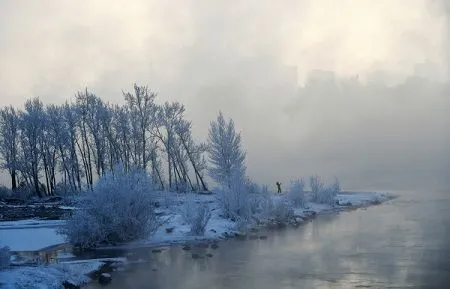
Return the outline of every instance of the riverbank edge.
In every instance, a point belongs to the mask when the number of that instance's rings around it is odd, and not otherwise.
[[[366,208],[383,204],[398,197],[398,195],[388,193],[372,192],[373,199],[364,201],[358,204],[353,204],[345,203],[316,210],[314,208],[308,209],[301,209],[301,214],[296,214],[295,223],[273,224],[262,224],[256,227],[249,229],[246,233],[232,232],[225,232],[223,235],[214,237],[204,237],[191,239],[187,238],[183,240],[168,241],[153,243],[139,243],[95,248],[94,251],[99,251],[111,249],[119,249],[128,250],[143,248],[158,250],[169,247],[177,247],[203,245],[212,245],[229,239],[238,238],[242,240],[247,238],[252,239],[256,234],[262,230],[271,230],[288,226],[298,226],[314,220],[317,216],[329,214],[337,214],[341,212],[352,211]],[[59,288],[81,288],[92,282],[98,281],[99,277],[102,273],[111,273],[120,268],[125,271],[126,266],[130,264],[143,261],[135,260],[132,261],[126,258],[114,258],[83,260],[75,263],[86,263],[85,267],[77,268],[84,272],[77,272],[78,277],[74,277],[68,274],[66,280],[61,280],[61,284]],[[60,264],[48,265],[35,267],[37,270],[47,266],[56,266],[54,267],[70,266],[75,262],[61,262]],[[0,280],[0,288],[9,289],[14,289],[19,287],[8,286],[4,287]],[[73,287],[68,287],[63,285],[67,280]],[[86,278],[79,278],[80,273]],[[5,273],[3,270],[0,276]]]

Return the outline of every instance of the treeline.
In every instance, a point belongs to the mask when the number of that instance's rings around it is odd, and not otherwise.
[[[7,170],[11,178],[11,187],[13,191],[19,188],[30,190],[38,196],[53,195],[59,190],[73,193],[92,187],[95,178],[113,170],[119,162],[127,170],[133,167],[141,168],[150,172],[155,185],[161,189],[176,190],[208,190],[204,177],[206,166],[205,153],[208,145],[201,143],[194,143],[191,132],[191,122],[185,119],[185,107],[177,102],[166,102],[161,105],[155,103],[156,94],[144,86],[134,85],[134,92],[123,92],[125,101],[123,105],[115,105],[105,102],[100,98],[87,90],[77,93],[74,101],[59,105],[45,105],[37,98],[27,100],[22,111],[11,106],[0,109],[0,153],[3,169]]]

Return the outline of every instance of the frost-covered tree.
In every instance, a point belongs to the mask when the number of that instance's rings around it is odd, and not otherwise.
[[[76,142],[78,151],[80,154],[85,174],[86,182],[88,187],[92,187],[93,183],[93,168],[92,164],[93,152],[92,143],[89,136],[88,127],[88,115],[89,113],[88,96],[87,88],[85,92],[78,92],[76,96],[76,103],[75,108],[77,121],[76,122],[77,126],[77,130],[79,133],[79,137]]]
[[[48,194],[53,194],[56,186],[56,176],[57,162],[58,142],[60,131],[59,125],[61,121],[58,117],[59,113],[59,107],[54,105],[50,105],[46,107],[42,120],[43,122],[43,130],[40,138],[39,139],[41,150],[41,157],[40,155],[43,171],[44,169],[45,182]]]
[[[93,156],[93,161],[97,176],[100,176],[106,172],[106,160],[107,158],[105,130],[103,119],[107,117],[108,111],[105,103],[100,98],[86,90],[84,93],[78,93],[77,98],[77,103],[82,113],[82,118],[84,122],[84,132],[88,148],[90,148]]]
[[[77,146],[79,143],[79,135],[77,132],[78,115],[76,106],[65,103],[59,110],[61,121],[60,125],[62,129],[59,131],[58,144],[60,152],[60,161],[65,172],[63,173],[65,183],[69,182],[72,190],[75,191],[80,191],[82,186],[81,184],[83,172],[80,162],[79,155],[77,152]]]
[[[180,172],[182,163],[181,160],[176,158],[180,156],[179,154],[180,144],[177,142],[175,130],[177,126],[183,118],[185,110],[184,106],[178,102],[165,102],[164,104],[158,107],[157,116],[159,127],[158,127],[155,135],[161,142],[164,146],[167,156],[168,173],[169,189],[172,189],[175,184],[175,188],[178,184],[177,177],[181,176]]]
[[[157,107],[154,101],[156,97],[156,93],[152,92],[145,86],[139,86],[135,84],[134,87],[134,93],[123,93],[131,117],[131,121],[133,132],[134,149],[135,161],[135,165],[138,165],[145,169],[150,159],[148,152],[151,141],[149,142],[150,137],[149,135],[153,130],[156,124],[156,113]]]
[[[195,144],[192,137],[191,130],[192,125],[190,121],[182,120],[177,125],[175,129],[177,135],[180,143],[182,147],[185,151],[194,171],[195,176],[197,183],[197,188],[198,188],[206,192],[207,188],[205,180],[204,182],[203,172],[206,168],[206,161],[203,155],[207,151],[207,146],[203,144]]]
[[[25,102],[25,110],[21,115],[21,142],[22,152],[20,164],[20,170],[25,179],[34,190],[37,196],[42,197],[44,192],[42,192],[40,185],[39,178],[41,161],[42,143],[44,128],[45,113],[43,104],[38,98],[34,98]]]
[[[115,150],[118,158],[127,171],[131,166],[131,136],[130,121],[129,112],[127,108],[116,105],[111,108],[113,117],[112,116],[111,128],[110,128],[113,132],[111,137],[113,138]]]
[[[7,169],[10,175],[11,179],[11,187],[14,191],[17,187],[18,151],[19,153],[19,132],[20,134],[19,118],[18,114],[15,108],[11,107],[7,107],[0,110],[0,155],[2,158],[2,168]]]
[[[241,141],[241,135],[235,131],[234,121],[231,119],[227,122],[224,118],[222,113],[220,112],[216,121],[211,122],[209,131],[208,148],[211,165],[209,169],[209,173],[213,180],[222,185],[230,187],[230,178],[236,175],[245,176],[246,167],[245,162],[246,153],[243,151]]]
[[[0,110],[0,155],[2,168],[8,171],[11,177],[11,187],[24,186],[31,192],[35,192],[38,196],[55,193],[57,187],[57,193],[80,192],[84,187],[92,188],[95,177],[100,177],[109,170],[113,170],[117,163],[122,163],[126,171],[136,166],[151,172],[154,184],[159,184],[159,189],[164,189],[167,176],[170,189],[185,190],[207,190],[204,174],[206,167],[205,153],[208,147],[204,144],[194,142],[191,131],[191,123],[184,119],[184,106],[177,102],[167,102],[161,105],[155,103],[156,93],[151,92],[147,87],[134,85],[134,93],[124,93],[125,103],[121,105],[111,105],[87,90],[78,92],[73,103],[68,102],[63,105],[44,105],[37,97],[27,101],[24,110],[16,110],[11,107]],[[167,160],[167,171],[161,167]]]

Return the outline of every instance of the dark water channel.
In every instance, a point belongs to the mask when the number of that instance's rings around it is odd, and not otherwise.
[[[382,205],[355,211],[317,217],[314,221],[303,225],[296,229],[292,228],[270,232],[266,240],[231,240],[219,243],[220,247],[216,250],[209,248],[194,248],[190,251],[185,251],[180,248],[168,248],[159,253],[153,253],[149,250],[139,252],[152,259],[149,263],[136,266],[125,272],[113,272],[113,282],[106,288],[143,288],[197,289],[210,288],[256,288],[260,289],[289,288],[450,288],[450,192],[436,191],[434,192],[400,192],[400,197]],[[192,259],[192,253],[199,254],[203,259]],[[102,288],[96,284],[91,284],[87,288]],[[209,252],[213,257],[205,257]]]

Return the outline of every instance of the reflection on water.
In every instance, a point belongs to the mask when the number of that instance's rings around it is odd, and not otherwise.
[[[134,267],[131,272],[114,274],[113,283],[107,288],[169,288],[173,289],[206,288],[384,288],[450,288],[450,245],[450,193],[438,192],[428,193],[401,193],[401,197],[383,205],[361,210],[333,215],[320,216],[312,222],[303,225],[296,229],[288,229],[270,233],[267,240],[255,240],[243,241],[231,240],[220,243],[220,248],[216,250],[209,248],[194,248],[190,251],[184,251],[179,248],[170,248],[160,253],[138,252],[142,256],[146,255],[151,260],[147,264]],[[203,259],[192,259],[192,253],[199,254]],[[100,288],[95,284],[91,284],[88,288]],[[214,255],[210,258],[205,256],[208,252]]]

